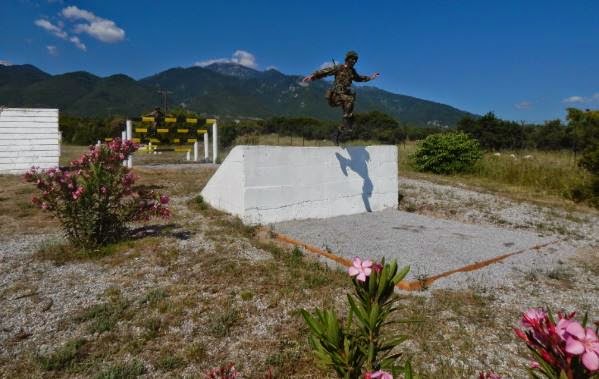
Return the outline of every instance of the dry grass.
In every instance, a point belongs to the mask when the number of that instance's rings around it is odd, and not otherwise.
[[[62,166],[66,166],[72,161],[79,158],[82,154],[88,151],[88,146],[69,145],[63,144],[61,147],[61,154],[59,164]]]
[[[32,204],[31,199],[36,193],[37,189],[32,184],[24,182],[21,176],[15,175],[0,175],[0,225],[2,225],[2,235],[7,236],[11,236],[22,233],[44,233],[56,230],[59,225],[49,215],[42,212]]]
[[[245,226],[238,219],[214,210],[198,200],[197,195],[215,169],[161,169],[137,168],[140,181],[172,196],[173,218],[168,222],[138,230],[137,237],[90,255],[61,244],[48,244],[26,263],[44,275],[85,264],[109,275],[112,284],[91,305],[66,313],[45,314],[53,331],[36,337],[36,343],[30,343],[26,332],[6,346],[8,353],[0,353],[0,377],[134,377],[145,373],[154,377],[199,377],[210,368],[233,361],[247,378],[260,378],[270,367],[277,378],[324,378],[333,376],[316,367],[307,343],[307,329],[298,311],[302,308],[333,307],[341,314],[346,313],[345,294],[351,287],[345,273],[325,266],[298,250],[285,249],[261,238],[255,228]],[[396,326],[395,333],[410,335],[411,339],[403,347],[423,378],[458,378],[474,376],[478,370],[490,367],[522,365],[523,361],[501,351],[515,341],[508,320],[517,320],[517,310],[497,310],[491,295],[478,287],[462,291],[434,291],[426,296],[404,293],[398,318],[418,321]],[[18,217],[18,201],[25,201],[31,194],[28,186],[11,177],[0,177],[10,183],[0,189],[2,213],[10,222],[5,227],[14,232],[18,223],[27,226],[25,233],[37,233],[37,229],[56,231],[56,224],[36,210]],[[33,277],[13,282],[0,293],[0,301],[41,291]],[[480,346],[480,335],[490,336],[496,346]],[[77,281],[71,281],[72,291],[78,291]],[[595,261],[590,261],[589,270],[595,270]]]
[[[101,254],[86,261],[112,271],[114,283],[91,305],[69,314],[59,314],[59,329],[68,333],[49,334],[44,342],[51,349],[42,351],[35,345],[10,360],[0,361],[0,374],[12,377],[46,376],[51,377],[90,376],[101,377],[134,377],[144,373],[159,377],[200,376],[210,368],[233,361],[247,378],[260,378],[270,368],[277,378],[333,378],[331,374],[316,367],[306,339],[307,329],[299,313],[300,308],[333,307],[341,315],[346,313],[345,293],[350,288],[346,273],[328,268],[297,249],[291,251],[271,243],[257,235],[255,228],[245,226],[238,219],[213,210],[191,196],[199,190],[193,185],[206,179],[192,178],[187,171],[150,173],[143,180],[158,181],[167,193],[172,189],[188,200],[175,202],[177,226],[163,229],[162,234],[131,240],[108,248],[109,253]],[[485,360],[476,343],[477,332],[468,326],[473,325],[490,333],[497,332],[490,296],[472,289],[467,291],[438,291],[427,297],[417,295],[402,295],[402,307],[399,318],[419,321],[411,324],[401,324],[395,332],[412,336],[412,341],[403,347],[410,355],[423,378],[470,377],[478,368],[466,365],[469,355]],[[189,229],[191,239],[197,238],[207,242],[206,248],[183,249],[174,230]],[[75,252],[75,259],[61,259],[62,247],[50,246],[43,257],[64,265],[78,264],[82,257]],[[148,271],[155,277],[155,284],[144,290],[137,289],[136,284]],[[200,222],[184,217],[186,210],[201,218]],[[22,292],[27,290],[27,283],[21,283]],[[178,180],[188,184],[173,185]]]
[[[415,170],[409,157],[416,151],[417,143],[412,142],[400,145],[399,158],[399,168],[400,176],[431,181],[440,184],[459,186],[501,195],[519,201],[524,201],[547,206],[556,206],[570,210],[576,210],[596,212],[584,204],[578,204],[568,199],[570,190],[575,187],[589,182],[590,176],[586,171],[577,166],[573,153],[565,151],[561,152],[521,151],[502,151],[499,157],[487,152],[471,174],[439,175],[419,172]],[[532,159],[523,159],[527,155],[532,155]],[[516,159],[512,158],[509,154],[514,154]]]

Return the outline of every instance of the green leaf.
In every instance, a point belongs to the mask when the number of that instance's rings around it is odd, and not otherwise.
[[[394,284],[398,284],[401,280],[403,280],[410,270],[410,266],[405,266],[394,276],[393,281]]]
[[[303,309],[302,308],[301,313],[306,322],[312,331],[318,335],[322,335],[322,330],[315,319],[305,310]]]

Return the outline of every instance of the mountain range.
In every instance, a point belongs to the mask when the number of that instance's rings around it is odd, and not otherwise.
[[[49,74],[32,65],[22,65],[0,66],[0,106],[21,107],[58,107],[62,113],[80,116],[107,116],[111,115],[138,116],[162,104],[162,96],[158,91],[168,90],[167,98],[169,106],[183,107],[198,114],[232,118],[255,117],[263,118],[275,116],[306,117],[335,120],[340,118],[341,109],[329,107],[323,95],[330,83],[322,80],[306,84],[301,83],[301,76],[287,75],[273,69],[261,71],[233,63],[214,63],[205,67],[173,68],[139,80],[120,74],[104,77],[100,77],[84,71],[79,71],[56,75]],[[357,86],[356,113],[376,110],[386,113],[401,121],[419,125],[454,125],[462,118],[471,114],[448,105],[390,92],[369,86]]]

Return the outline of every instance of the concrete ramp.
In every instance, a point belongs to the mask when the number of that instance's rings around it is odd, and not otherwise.
[[[376,211],[398,207],[398,151],[396,146],[307,147],[253,146],[235,146],[201,193],[205,201],[213,207],[238,216],[247,224],[266,224],[283,221],[313,218],[322,218]]]

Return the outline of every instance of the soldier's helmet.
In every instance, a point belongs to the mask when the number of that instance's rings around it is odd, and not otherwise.
[[[352,50],[346,53],[345,60],[347,60],[351,58],[355,60],[358,60],[358,53]]]

